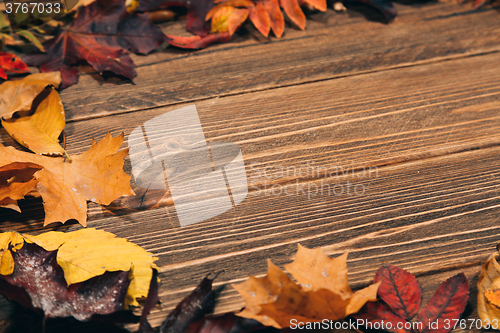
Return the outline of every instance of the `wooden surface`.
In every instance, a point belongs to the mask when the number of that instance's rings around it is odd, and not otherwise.
[[[244,281],[248,275],[264,275],[268,258],[281,267],[292,260],[298,244],[322,248],[332,257],[347,251],[350,283],[356,288],[367,285],[380,265],[388,262],[402,267],[419,276],[427,301],[442,280],[465,271],[471,286],[471,297],[465,318],[477,318],[475,283],[482,264],[500,240],[500,15],[497,7],[474,11],[469,6],[444,3],[396,5],[400,16],[389,25],[370,20],[372,12],[312,13],[305,32],[288,27],[283,39],[264,39],[250,26],[231,42],[191,53],[164,46],[150,56],[134,57],[139,73],[133,84],[114,78],[104,79],[87,67],[81,67],[80,83],[60,93],[69,118],[66,130],[68,151],[73,154],[87,150],[92,137],[100,140],[108,130],[114,135],[124,132],[126,141],[130,132],[150,118],[195,103],[208,142],[232,142],[241,147],[249,183],[248,197],[233,209],[214,218],[181,229],[170,200],[161,201],[160,208],[134,211],[130,205],[121,210],[102,208],[89,203],[89,227],[103,228],[142,246],[159,257],[162,307],[151,314],[151,322],[157,327],[169,311],[207,274],[224,270],[215,285],[227,285],[218,299],[216,313],[238,310],[245,304],[229,284]],[[27,200],[22,206],[23,214],[0,210],[1,229],[37,233],[49,230],[75,230],[81,228],[73,223],[43,228],[43,211],[38,200]],[[49,323],[49,331],[62,331],[66,327],[83,331],[122,332],[118,327],[62,322]],[[5,301],[1,305],[2,318],[23,318],[24,314]],[[357,186],[358,193],[328,193],[328,186]],[[308,167],[317,173],[280,175],[280,169]],[[183,31],[181,22],[166,24],[165,31]],[[17,146],[1,128],[0,143]],[[124,169],[131,174],[131,166],[128,158]],[[288,186],[292,194],[277,193]]]

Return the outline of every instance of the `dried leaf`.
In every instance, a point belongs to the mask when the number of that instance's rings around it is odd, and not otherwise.
[[[0,78],[7,79],[7,75],[5,71],[8,71],[16,73],[25,73],[29,72],[28,66],[20,59],[15,55],[8,53],[0,52]]]
[[[38,106],[34,114],[30,116],[7,120],[2,120],[2,125],[13,138],[21,144],[34,152],[38,154],[53,155],[57,155],[61,156],[66,153],[59,143],[58,139],[65,126],[65,115],[63,106],[61,100],[57,91],[52,90],[48,96]]]
[[[168,43],[174,46],[187,49],[201,49],[215,43],[222,43],[227,42],[232,39],[230,33],[218,33],[216,34],[210,34],[204,37],[198,36],[186,37],[170,36],[168,35],[166,36]]]
[[[383,281],[378,290],[378,296],[387,304],[388,304],[393,312],[400,317],[409,321],[417,314],[420,308],[422,295],[420,287],[417,280],[413,275],[402,269],[393,265],[384,265],[375,274],[374,282]]]
[[[463,273],[460,273],[442,283],[430,300],[428,304],[420,313],[417,321],[423,324],[422,332],[447,333],[454,327],[446,323],[454,319],[459,319],[467,304],[469,293],[469,289],[466,277]],[[429,324],[438,321],[438,328],[430,327]]]
[[[363,321],[363,323],[371,323],[372,327],[384,327],[388,331],[394,333],[409,333],[412,331],[409,329],[405,329],[405,325],[409,322],[397,315],[392,312],[390,307],[386,304],[380,301],[374,302],[367,302],[359,312],[352,315],[356,320]],[[365,324],[364,326],[369,326]]]
[[[87,214],[87,201],[108,205],[114,200],[124,195],[134,195],[130,185],[130,177],[123,170],[124,157],[128,154],[128,150],[118,151],[123,141],[123,134],[113,139],[109,133],[97,143],[94,142],[89,150],[80,155],[73,156],[71,164],[60,157],[51,157],[41,156],[19,151],[11,147],[0,146],[0,167],[15,162],[30,162],[41,166],[45,169],[36,172],[35,177],[38,181],[33,195],[41,196],[44,202],[45,218],[44,226],[54,222],[65,222],[71,219],[76,219],[81,225],[86,226]]]
[[[271,27],[276,37],[280,38],[284,31],[285,24],[283,15],[280,9],[278,0],[264,0],[264,6],[270,18]]]
[[[291,319],[308,322],[326,319],[333,320],[343,319],[348,315],[359,311],[367,301],[376,301],[376,293],[380,283],[375,284],[354,293],[350,289],[347,278],[346,254],[334,259],[328,257],[320,249],[310,250],[299,245],[299,249],[295,261],[291,264],[284,266],[300,284],[295,283],[283,272],[269,261],[267,276],[260,278],[250,277],[246,282],[233,286],[244,298],[247,307],[238,316],[255,319],[267,326],[273,326],[277,328],[288,327]]]
[[[131,14],[126,11],[125,2],[121,0],[97,0],[91,4],[79,8],[76,18],[68,28],[63,30],[54,38],[44,43],[47,53],[31,55],[23,58],[29,65],[38,66],[42,72],[60,71],[62,78],[61,88],[66,88],[78,81],[78,70],[69,66],[83,60],[87,61],[95,70],[101,74],[105,71],[110,71],[114,73],[131,79],[136,76],[133,62],[128,54],[128,50],[134,53],[147,54],[164,42],[164,36],[160,29],[151,22],[148,15]]]
[[[33,101],[46,87],[51,85],[57,88],[61,82],[61,77],[59,72],[54,72],[52,73],[43,73],[30,75],[21,80],[15,81],[7,81],[0,86],[0,118],[4,119],[10,119],[17,112],[30,111]]]
[[[280,0],[281,7],[283,8],[285,12],[292,22],[296,24],[301,30],[304,30],[306,25],[306,20],[305,16],[300,7],[297,0]]]
[[[249,9],[241,9],[235,8],[231,6],[224,6],[217,11],[214,15],[212,19],[212,33],[229,33],[231,36],[247,18],[249,14]]]
[[[159,333],[173,333],[184,332],[190,324],[203,318],[205,314],[212,312],[214,307],[214,294],[212,287],[213,279],[205,277],[195,289],[179,303],[173,311],[169,314],[160,327]]]
[[[260,33],[267,38],[271,28],[271,21],[268,13],[263,3],[258,2],[255,7],[249,7],[250,13],[250,19],[256,28]]]
[[[35,46],[42,52],[45,52],[45,49],[40,41],[28,30],[21,30],[15,32],[29,41]]]
[[[499,303],[496,297],[500,288],[500,265],[497,261],[498,252],[491,254],[491,255],[483,266],[478,282],[478,313],[480,318],[483,322],[496,320],[500,321],[500,308]]]
[[[0,248],[3,252],[0,281],[0,292],[28,307],[43,312],[46,318],[74,316],[78,320],[88,320],[97,315],[108,315],[125,309],[129,305],[137,304],[136,298],[146,296],[155,267],[152,255],[138,246],[107,232],[90,229],[84,229],[71,233],[54,232],[33,236],[9,232],[0,234]],[[78,270],[89,270],[88,279],[72,283],[74,276],[79,274]],[[14,267],[9,270],[9,265]]]
[[[35,188],[38,181],[34,178],[34,173],[42,169],[42,167],[36,164],[30,163],[26,163],[14,162],[1,167],[0,168],[0,207],[13,209],[20,212],[19,206],[17,205],[17,201],[22,199]]]

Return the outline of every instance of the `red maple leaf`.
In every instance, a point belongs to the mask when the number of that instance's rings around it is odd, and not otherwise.
[[[0,52],[0,78],[7,79],[7,75],[5,71],[8,71],[18,73],[24,73],[29,72],[28,66],[20,59],[15,55],[8,53]]]
[[[30,65],[39,66],[42,72],[60,71],[62,78],[61,88],[65,88],[78,82],[78,70],[70,66],[80,61],[87,61],[97,71],[101,74],[105,71],[110,71],[114,73],[131,79],[136,76],[135,65],[127,52],[147,54],[164,42],[165,38],[161,30],[150,21],[148,15],[131,14],[126,11],[125,0],[98,0],[79,9],[75,20],[67,29],[63,30],[54,38],[44,44],[47,53],[31,55],[23,59]]]

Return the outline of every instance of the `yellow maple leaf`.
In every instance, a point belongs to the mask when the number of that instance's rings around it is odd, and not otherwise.
[[[33,115],[9,120],[2,120],[2,125],[13,138],[21,144],[34,152],[38,154],[59,155],[61,156],[66,153],[59,143],[58,139],[65,126],[65,115],[63,106],[61,100],[57,91],[52,90],[48,96],[39,104]]]
[[[49,73],[41,73],[29,75],[21,80],[13,81],[7,81],[0,86],[0,118],[5,119],[11,119],[15,112],[30,112],[33,101],[47,86],[51,85],[57,88],[61,81],[60,72],[51,72]]]
[[[250,277],[246,282],[233,286],[244,298],[246,305],[245,309],[237,315],[257,320],[263,324],[279,328],[289,327],[292,319],[304,322],[319,322],[325,319],[332,320],[340,320],[353,313],[357,312],[367,301],[375,301],[378,288],[380,282],[353,293],[348,283],[347,274],[346,254],[336,258],[330,258],[319,249],[311,250],[299,245],[299,247],[295,261],[291,264],[285,266],[286,270],[297,280],[298,284],[294,282],[283,272],[270,261],[268,263],[268,274],[262,278]]]
[[[26,163],[16,162],[0,167],[0,207],[9,208],[21,212],[16,200],[21,200],[26,195],[34,189],[37,183],[37,180],[33,178],[34,173],[43,168],[41,166],[31,163]]]
[[[75,219],[82,225],[86,227],[87,215],[87,200],[108,206],[112,201],[124,195],[134,195],[130,185],[130,177],[123,170],[124,157],[128,154],[128,149],[118,152],[123,140],[123,134],[115,139],[108,133],[103,139],[96,143],[94,139],[90,149],[82,154],[72,157],[72,163],[67,162],[61,157],[53,157],[41,156],[19,151],[11,147],[0,146],[0,167],[15,162],[27,162],[39,165],[44,168],[33,174],[38,183],[30,195],[41,196],[43,200],[45,215],[44,226],[57,221],[64,223],[68,220]]]

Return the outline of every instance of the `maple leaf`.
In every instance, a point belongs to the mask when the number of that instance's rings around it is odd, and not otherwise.
[[[97,143],[93,140],[91,148],[87,151],[80,155],[72,156],[72,163],[67,162],[61,157],[51,157],[41,156],[19,151],[11,147],[0,146],[0,167],[15,162],[24,162],[33,163],[44,168],[33,174],[38,183],[30,195],[41,196],[43,200],[45,215],[44,226],[57,221],[64,223],[68,220],[75,219],[82,225],[86,226],[87,214],[87,201],[108,205],[114,200],[124,195],[134,195],[130,185],[130,177],[123,170],[124,157],[128,154],[128,149],[118,152],[123,140],[123,134],[113,139],[109,133]]]
[[[56,90],[51,90],[49,94],[38,106],[34,114],[30,116],[7,120],[1,120],[2,125],[10,135],[21,144],[34,152],[38,154],[57,155],[62,155],[66,153],[59,143],[58,139],[65,126],[65,115],[63,106],[59,95]]]
[[[295,261],[291,264],[285,265],[286,270],[297,280],[299,284],[295,283],[281,270],[269,261],[268,266],[268,275],[262,278],[250,277],[246,282],[233,286],[244,298],[247,307],[238,316],[255,319],[268,326],[273,326],[277,328],[288,327],[291,319],[307,322],[319,322],[325,319],[338,320],[358,311],[366,302],[375,300],[378,287],[380,282],[353,293],[348,283],[347,274],[346,254],[336,258],[330,258],[319,249],[311,250],[299,245]]]
[[[13,232],[0,233],[1,266],[0,271],[0,292],[29,308],[42,312],[46,318],[64,317],[71,316],[79,320],[88,320],[97,315],[108,315],[126,309],[128,305],[137,305],[136,298],[147,296],[151,279],[156,278],[153,272],[156,268],[152,255],[138,246],[107,232],[93,229],[84,229],[67,233],[51,232],[36,236],[24,235]]]
[[[0,207],[9,208],[21,212],[16,200],[22,200],[29,192],[33,191],[38,181],[33,178],[34,173],[42,169],[41,166],[31,163],[26,163],[14,162],[0,167]]]
[[[390,332],[399,333],[412,332],[410,321],[419,311],[421,302],[421,289],[416,278],[411,274],[396,266],[387,265],[382,267],[377,271],[374,281],[379,280],[381,284],[377,293],[381,300],[374,302],[368,302],[358,313],[352,314],[355,319],[370,323],[374,327],[378,324],[386,323],[383,327]],[[448,320],[459,319],[467,304],[469,287],[465,275],[461,273],[447,280],[440,285],[425,308],[420,311],[417,322],[421,323],[420,332],[434,331],[442,333],[446,333],[452,329],[454,325],[445,325]]]
[[[57,88],[61,82],[61,77],[59,72],[53,72],[51,73],[40,73],[30,75],[21,80],[13,81],[8,81],[0,85],[0,118],[4,120],[11,119],[16,112],[22,115],[28,114],[32,107],[33,101],[45,88],[51,85]]]
[[[478,313],[480,318],[484,323],[487,319],[491,323],[494,320],[500,320],[500,266],[496,259],[498,256],[498,252],[491,254],[487,261],[483,265],[481,273],[478,280]]]
[[[110,71],[114,73],[131,79],[136,76],[133,62],[128,54],[129,50],[134,53],[147,54],[164,42],[164,36],[160,28],[154,25],[146,14],[131,14],[127,12],[124,0],[98,0],[78,9],[76,18],[67,29],[63,30],[54,37],[43,44],[48,53],[27,56],[23,59],[30,65],[39,66],[42,72],[60,71],[62,78],[61,88],[65,88],[78,82],[78,70],[70,66],[80,61],[87,61],[95,70],[101,74],[105,71]]]
[[[19,58],[15,55],[8,53],[0,52],[0,78],[7,80],[7,75],[5,71],[8,71],[16,73],[24,73],[29,72],[28,66]]]

